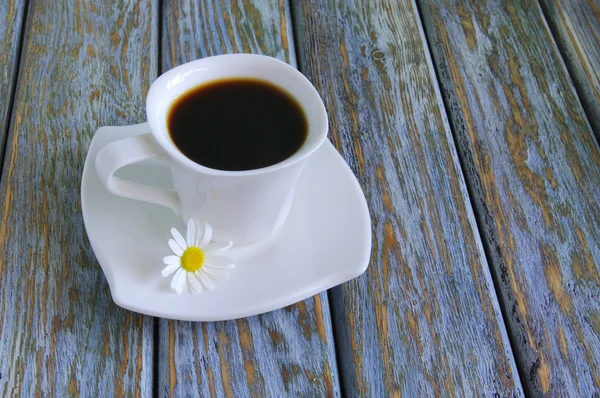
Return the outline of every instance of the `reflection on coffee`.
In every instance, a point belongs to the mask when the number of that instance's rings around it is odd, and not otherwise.
[[[269,166],[280,162],[292,156],[305,142],[308,132],[308,122],[304,112],[297,100],[285,91],[274,84],[260,80],[244,78],[234,78],[215,81],[199,86],[184,93],[175,100],[168,111],[167,124],[172,141],[185,156],[199,164],[214,169],[233,171],[250,170]]]

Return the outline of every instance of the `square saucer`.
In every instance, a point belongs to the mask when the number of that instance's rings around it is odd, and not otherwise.
[[[162,278],[162,257],[173,254],[167,244],[172,226],[185,232],[182,220],[169,210],[160,206],[114,196],[103,188],[94,168],[94,159],[100,148],[109,142],[149,132],[148,124],[144,123],[124,128],[103,127],[98,130],[91,141],[82,175],[81,196],[83,219],[90,243],[106,277],[115,303],[123,308],[145,314],[165,318],[194,321],[212,321],[233,319],[250,316],[274,310],[303,300],[358,276],[367,269],[371,248],[371,222],[365,198],[358,182],[348,166],[329,141],[325,142],[310,159],[299,180],[290,213],[285,223],[272,237],[259,243],[235,246],[226,254],[235,260],[236,267],[229,271],[230,280],[226,282],[215,282],[215,289],[195,295],[184,293],[179,295],[169,287],[171,278]],[[168,165],[149,161],[122,168],[119,175],[126,179],[161,188],[172,188]]]

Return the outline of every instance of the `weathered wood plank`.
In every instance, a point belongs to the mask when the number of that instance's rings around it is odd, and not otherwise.
[[[157,76],[158,14],[157,2],[117,1],[109,6],[103,1],[56,0],[50,3],[35,0],[30,6],[12,120],[7,141],[6,160],[0,187],[0,396],[150,396],[152,384],[153,320],[118,308],[112,302],[107,285],[85,236],[79,202],[79,183],[88,144],[97,127],[107,124],[127,124],[145,120],[144,100],[150,81]]]
[[[600,140],[600,1],[596,0],[539,0],[554,36],[578,93],[587,116],[598,139]]]
[[[600,151],[539,7],[535,2],[488,2],[423,0],[421,7],[452,123],[497,282],[517,362],[525,389],[533,395],[558,395],[593,396],[600,390]]]
[[[371,265],[366,274],[334,291],[331,302],[343,393],[348,396],[501,395],[520,395],[522,391],[472,211],[414,3],[410,1],[359,1],[329,0],[318,3],[296,2],[295,15],[301,69],[313,81],[324,98],[329,113],[332,139],[357,174],[368,199],[374,227],[374,243]]]
[[[222,396],[235,397],[258,396],[340,396],[327,295],[321,294],[285,309],[236,321],[209,323],[195,323],[160,320],[159,381],[160,395],[181,396]],[[295,60],[289,10],[286,2],[281,0],[229,1],[208,0],[198,1],[180,0],[165,2],[163,26],[163,70],[204,56],[235,52],[253,52],[277,57],[293,64]]]
[[[18,58],[22,27],[25,17],[25,0],[4,0],[0,2],[0,14],[4,18],[4,22],[0,24],[0,65],[2,65],[0,72],[0,170],[1,172],[5,143],[5,138],[7,133],[9,122],[11,101],[17,74],[19,60]]]

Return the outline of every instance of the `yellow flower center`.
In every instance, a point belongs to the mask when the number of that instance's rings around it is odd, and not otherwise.
[[[200,269],[204,263],[204,255],[203,251],[199,248],[194,246],[191,246],[186,249],[181,257],[181,264],[182,268],[189,272],[193,272]]]

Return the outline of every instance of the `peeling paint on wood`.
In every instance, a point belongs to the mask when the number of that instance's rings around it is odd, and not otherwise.
[[[366,194],[373,220],[374,238],[371,264],[366,274],[333,290],[331,303],[342,387],[345,396],[427,396],[522,395],[522,390],[463,179],[415,5],[413,1],[330,1],[293,3],[301,70],[312,80],[323,97],[330,117],[330,137],[357,175]]]
[[[0,383],[0,396],[150,396],[152,384],[153,319],[120,309],[112,301],[108,287],[85,235],[79,202],[80,178],[88,145],[94,131],[102,125],[135,123],[144,120],[144,99],[150,83],[157,76],[158,15],[157,2],[117,1],[108,6],[104,1],[85,1],[58,0],[52,2],[32,1],[28,11],[27,25],[0,189]]]
[[[597,321],[600,310],[600,150],[537,2],[452,1],[422,0],[421,9],[459,149],[491,260],[491,265],[497,281],[514,352],[526,391],[533,396],[592,396],[600,390],[600,329]]]
[[[539,0],[554,36],[578,93],[587,116],[599,141],[600,139],[600,1],[596,0]]]
[[[2,67],[0,70],[0,172],[2,167],[5,139],[9,124],[11,100],[16,80],[19,60],[18,57],[18,50],[20,43],[22,27],[25,15],[25,0],[10,0],[0,2],[0,14],[4,20],[0,25],[0,64]]]

